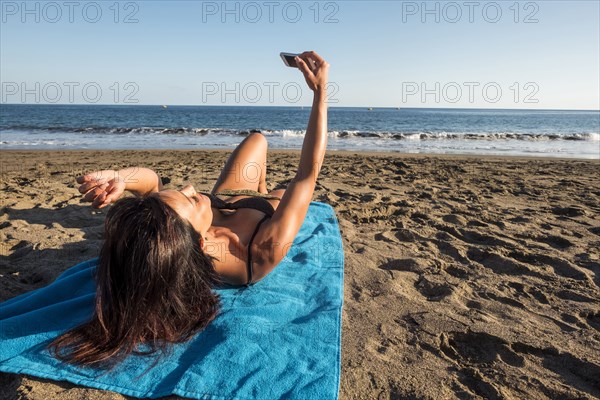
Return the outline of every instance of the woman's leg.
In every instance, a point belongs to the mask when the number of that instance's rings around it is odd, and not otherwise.
[[[244,189],[255,190],[263,193],[267,193],[266,180],[266,160],[268,144],[266,138],[261,133],[251,133],[240,143],[230,156],[217,181],[211,193],[215,194],[222,190],[229,189]]]

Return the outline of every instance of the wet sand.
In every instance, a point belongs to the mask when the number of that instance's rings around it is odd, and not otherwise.
[[[313,200],[332,204],[340,221],[345,253],[345,300],[343,316],[341,399],[558,399],[600,398],[600,165],[599,161],[452,156],[424,156],[377,153],[328,152]],[[103,219],[107,209],[93,210],[88,203],[81,203],[74,177],[98,169],[115,169],[136,165],[155,169],[171,189],[192,182],[198,190],[210,190],[230,152],[208,151],[2,151],[0,183],[0,302],[51,283],[63,270],[97,255],[101,243]],[[0,374],[0,399],[123,399],[122,395],[24,375]],[[298,151],[269,151],[267,179],[269,190],[284,184],[294,176],[299,157]]]

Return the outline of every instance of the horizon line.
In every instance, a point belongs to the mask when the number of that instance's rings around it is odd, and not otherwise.
[[[311,108],[312,104],[304,106],[300,105],[241,105],[219,104],[215,105],[211,104],[148,104],[130,103],[126,104],[120,103],[4,103],[0,102],[0,106],[99,106],[130,107],[158,107],[162,108],[167,107],[240,107],[267,108]],[[372,110],[381,109],[414,110],[482,110],[509,111],[582,111],[587,112],[596,111],[600,112],[600,109],[576,109],[554,108],[492,108],[470,107],[410,107],[388,106],[335,106],[331,105],[327,108],[351,108]]]

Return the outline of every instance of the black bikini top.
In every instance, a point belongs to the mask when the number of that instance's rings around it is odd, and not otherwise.
[[[258,223],[254,231],[248,244],[248,253],[247,270],[248,280],[246,286],[250,285],[252,283],[253,271],[251,245],[262,223],[273,215],[275,211],[272,205],[265,199],[261,197],[253,197],[245,198],[232,202],[227,202],[210,193],[206,193],[200,192],[210,198],[212,207],[219,209],[231,209],[250,208],[258,210],[266,214]]]
[[[250,197],[241,199],[234,202],[229,202],[225,201],[218,197],[210,193],[206,193],[200,192],[204,195],[210,198],[211,202],[211,206],[220,209],[232,209],[249,208],[258,210],[264,213],[271,218],[275,211],[272,205],[265,199],[261,197]]]

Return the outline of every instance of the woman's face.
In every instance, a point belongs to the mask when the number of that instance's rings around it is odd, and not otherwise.
[[[179,214],[183,219],[187,220],[202,237],[206,237],[206,233],[212,224],[213,216],[210,199],[202,194],[197,193],[192,185],[188,185],[180,190],[163,190],[158,193],[159,197]]]

